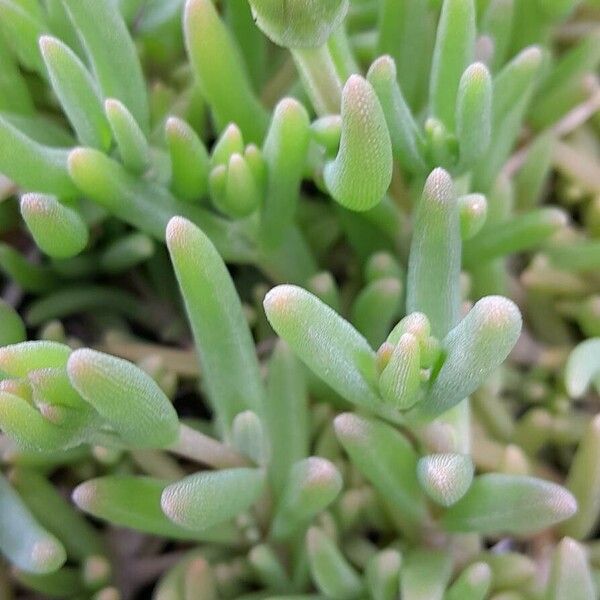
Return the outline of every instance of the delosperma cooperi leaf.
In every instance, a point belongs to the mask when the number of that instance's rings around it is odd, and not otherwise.
[[[596,416],[587,426],[576,452],[569,470],[565,485],[577,499],[578,509],[577,513],[560,526],[562,533],[578,540],[587,538],[593,531],[600,517],[600,502],[599,498],[600,482],[600,469],[598,463],[598,453],[600,449],[600,419]]]
[[[162,493],[160,504],[165,515],[174,523],[188,529],[202,531],[227,521],[250,507],[258,498],[264,489],[265,477],[264,470],[249,468],[237,468],[218,471],[197,473],[166,487]]]
[[[202,531],[181,527],[171,521],[161,510],[161,495],[168,486],[168,482],[149,477],[137,477],[121,475],[114,475],[88,480],[73,490],[73,502],[85,512],[120,526],[135,528],[142,531],[175,539],[192,540],[231,540],[232,529],[222,526],[220,531]]]
[[[503,297],[486,297],[479,301],[456,327],[450,331],[442,343],[442,351],[445,355],[445,359],[437,376],[431,386],[426,399],[417,406],[415,416],[436,415],[448,410],[477,389],[495,370],[506,358],[516,343],[521,332],[522,318],[519,310],[513,302]]]
[[[126,106],[143,130],[148,129],[148,103],[143,74],[133,41],[120,14],[107,5],[89,0],[81,1],[65,0],[64,4],[81,40],[103,94],[105,98],[116,98]]]
[[[585,549],[572,538],[563,538],[556,548],[553,556],[550,576],[548,598],[550,600],[583,600],[594,597],[596,593],[596,588],[586,554]]]
[[[417,475],[422,488],[432,500],[443,506],[450,506],[460,500],[468,490],[473,478],[474,467],[471,460],[468,456],[456,454],[434,454],[420,458],[417,467]]]
[[[471,565],[464,570],[448,590],[447,595],[448,600],[484,600],[491,589],[492,575],[490,567],[485,562],[479,562]]]
[[[233,121],[240,127],[248,141],[260,142],[265,134],[267,123],[267,115],[252,90],[243,66],[239,51],[235,46],[230,34],[220,18],[211,0],[188,0],[185,5],[184,18],[184,29],[187,48],[195,74],[207,97],[219,126],[223,127]]]
[[[371,558],[366,570],[366,580],[369,592],[371,596],[374,600],[394,600],[397,596],[399,585],[400,572],[402,561],[402,556],[397,550],[389,549],[380,552]]]
[[[454,109],[461,76],[465,68],[472,62],[475,40],[475,2],[471,0],[444,0],[440,20],[438,27],[431,74],[430,95],[431,112],[449,128],[453,128],[455,120]]]
[[[577,502],[573,495],[564,488],[556,484],[530,477],[495,474],[487,474],[475,478],[467,494],[447,511],[443,518],[446,527],[453,531],[488,533],[512,533],[519,535],[541,530],[573,516],[577,509]]]
[[[105,101],[104,106],[105,113],[109,123],[122,161],[126,168],[134,173],[141,174],[148,167],[149,161],[149,146],[143,132],[133,116],[124,104],[116,99],[110,98]]]
[[[275,0],[250,0],[251,5],[257,24],[268,37],[279,45],[291,48],[318,47],[323,45],[331,34],[341,23],[348,9],[349,4],[348,0],[303,0],[290,4],[283,5]]]
[[[458,322],[459,297],[459,279],[461,259],[461,245],[459,211],[456,195],[451,177],[447,172],[441,169],[436,169],[428,176],[415,218],[415,232],[412,242],[407,277],[407,312],[419,311],[425,313],[430,321],[433,334],[441,339]],[[437,290],[443,290],[441,298]]]
[[[65,258],[74,256],[83,250],[88,243],[89,235],[86,224],[77,212],[71,208],[60,203],[55,197],[41,194],[25,194],[21,199],[20,207],[22,216],[38,245],[47,254],[56,258]]]
[[[296,463],[291,467],[289,477],[285,485],[274,519],[271,534],[274,539],[284,539],[294,536],[318,514],[334,501],[342,487],[342,480],[341,476],[333,464],[328,460],[316,457],[310,457]]]
[[[290,346],[302,360],[340,394],[359,405],[374,405],[378,398],[372,388],[372,380],[375,376],[375,355],[365,339],[345,320],[317,298],[299,287],[286,285],[275,288],[268,293],[264,300],[265,310],[269,321],[275,330]]]
[[[118,433],[126,443],[141,447],[164,447],[175,441],[178,433],[178,422],[176,413],[168,399],[159,387],[148,375],[131,363],[90,349],[80,349],[72,353],[67,364],[67,372],[72,385],[79,393]]]
[[[348,209],[358,211],[364,211],[374,207],[382,200],[391,181],[392,171],[392,158],[391,143],[382,108],[371,84],[358,75],[352,75],[344,87],[342,98],[342,130],[339,151],[335,160],[325,166],[324,176],[327,187],[334,199]]]
[[[228,430],[235,415],[246,408],[259,409],[264,393],[250,333],[242,312],[242,307],[224,263],[214,247],[202,231],[184,219],[177,217],[170,221],[167,230],[167,244],[199,349],[201,362],[212,403],[224,431]]]
[[[79,141],[87,146],[106,150],[110,144],[112,135],[104,111],[99,91],[95,82],[85,66],[73,51],[59,39],[51,36],[42,36],[39,41],[40,48],[53,88],[77,134]]]
[[[177,117],[170,117],[165,123],[165,135],[170,156],[171,168],[171,189],[178,198],[185,201],[193,201],[202,198],[208,190],[208,153],[203,143],[190,125]]]
[[[40,526],[24,505],[17,494],[2,475],[0,477],[0,518],[2,525],[0,529],[0,551],[16,565],[26,571],[37,573],[48,573],[56,570],[66,561],[66,554],[63,546],[56,538]]]
[[[360,597],[363,592],[363,584],[358,575],[331,539],[320,529],[313,527],[308,532],[306,537],[309,565],[311,576],[318,589],[329,597],[334,598],[343,598],[352,599]]]

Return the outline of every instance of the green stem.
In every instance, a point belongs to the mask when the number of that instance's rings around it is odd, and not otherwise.
[[[183,424],[180,424],[180,433],[179,438],[174,444],[167,448],[170,452],[217,469],[248,466],[249,462],[246,458],[224,444],[194,429]]]
[[[329,48],[325,45],[318,48],[291,49],[292,54],[307,92],[318,116],[340,113],[342,83],[337,73]]]

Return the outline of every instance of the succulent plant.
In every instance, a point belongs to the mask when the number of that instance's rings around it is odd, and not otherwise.
[[[593,600],[600,595],[600,416],[597,409],[600,377],[600,2],[589,0],[0,0],[0,269],[3,279],[0,322],[0,598],[320,600]]]

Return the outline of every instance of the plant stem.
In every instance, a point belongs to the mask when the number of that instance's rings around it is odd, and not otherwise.
[[[342,83],[337,73],[329,48],[325,45],[317,48],[290,49],[295,61],[308,94],[318,115],[338,114],[340,112]]]
[[[180,424],[180,430],[179,439],[168,448],[169,451],[178,455],[217,469],[246,466],[251,464],[249,460],[228,446],[183,424]]]

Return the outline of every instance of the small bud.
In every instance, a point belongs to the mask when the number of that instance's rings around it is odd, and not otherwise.
[[[257,24],[261,29],[274,43],[287,48],[316,48],[324,45],[331,34],[342,23],[349,6],[348,0],[294,0],[294,2],[283,2],[279,0],[250,0],[251,7]]]

